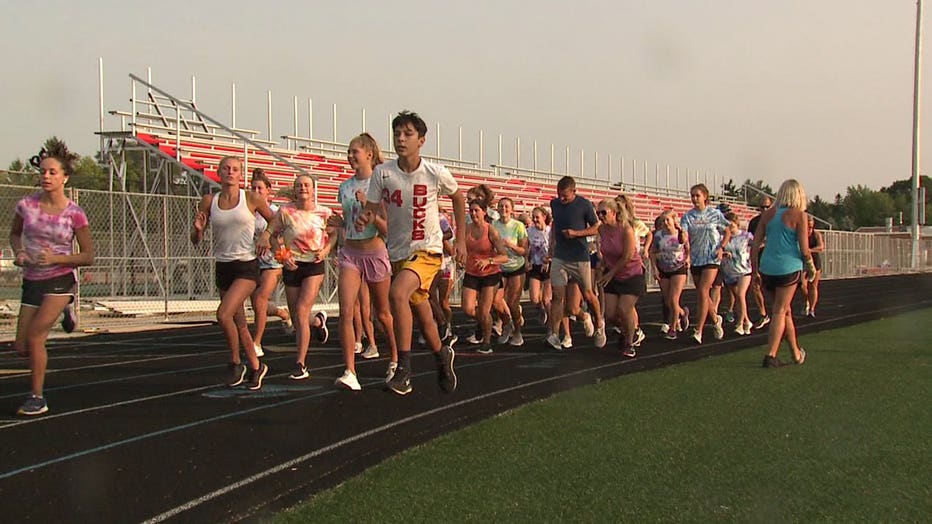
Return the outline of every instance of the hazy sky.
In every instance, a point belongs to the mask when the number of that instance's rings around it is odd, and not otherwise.
[[[522,140],[521,165],[531,167],[534,140],[539,144],[538,167],[550,168],[550,144],[556,145],[556,170],[564,170],[566,146],[571,148],[571,171],[578,171],[580,149],[585,150],[586,176],[592,176],[597,151],[600,177],[606,177],[608,155],[614,156],[613,175],[617,180],[621,155],[629,178],[631,158],[648,162],[651,182],[656,162],[736,179],[761,179],[775,187],[786,177],[800,178],[810,194],[829,198],[857,183],[876,189],[910,176],[915,0],[573,1],[527,0],[296,2],[79,0],[0,0],[5,72],[0,87],[0,165],[34,154],[45,138],[55,133],[81,154],[91,154],[98,148],[98,56],[105,62],[105,108],[129,110],[129,72],[143,77],[151,66],[155,84],[178,96],[190,96],[192,74],[197,79],[199,107],[229,124],[231,83],[237,84],[237,126],[266,131],[267,90],[273,93],[273,136],[292,133],[292,97],[299,98],[300,133],[307,133],[307,99],[314,100],[315,136],[330,139],[332,104],[338,105],[338,137],[342,142],[360,130],[362,109],[385,147],[388,114],[407,108],[418,111],[431,125],[426,150],[435,153],[436,123],[440,123],[444,156],[457,156],[457,128],[463,127],[465,156],[475,160],[479,130],[484,130],[484,163],[498,162],[498,134],[504,135],[504,163],[515,163],[515,138]],[[107,128],[116,129],[119,121],[108,119]],[[931,76],[923,94],[929,99]]]

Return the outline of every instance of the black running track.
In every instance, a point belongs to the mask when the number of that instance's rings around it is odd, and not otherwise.
[[[118,335],[96,335],[51,342],[46,394],[51,412],[39,418],[21,419],[12,414],[29,390],[25,361],[10,353],[8,343],[0,355],[0,457],[0,492],[5,522],[52,521],[136,522],[145,521],[223,522],[253,520],[291,505],[324,488],[331,487],[402,450],[512,408],[568,389],[635,372],[758,346],[765,342],[765,331],[741,338],[728,330],[724,340],[715,342],[708,331],[702,347],[685,340],[670,342],[658,336],[659,298],[655,293],[644,298],[639,309],[648,337],[635,360],[622,358],[610,334],[607,350],[596,350],[581,332],[574,333],[575,349],[560,353],[546,347],[541,326],[530,320],[523,350],[501,348],[492,355],[478,355],[457,344],[456,369],[460,385],[452,395],[439,392],[432,355],[422,351],[413,354],[414,392],[403,398],[382,390],[382,378],[387,366],[387,357],[356,364],[364,389],[358,393],[337,390],[332,381],[344,371],[335,340],[309,354],[310,380],[294,382],[286,379],[294,361],[287,338],[272,327],[265,359],[272,369],[261,392],[222,387],[227,357],[219,327],[205,326]],[[841,327],[932,305],[932,274],[824,281],[817,319],[799,319],[801,333]],[[746,353],[749,371],[761,364],[761,350]],[[816,347],[809,358],[819,358]]]

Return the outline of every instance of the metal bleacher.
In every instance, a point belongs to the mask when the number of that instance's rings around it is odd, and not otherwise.
[[[220,160],[229,154],[243,159],[247,176],[256,167],[262,168],[273,184],[273,192],[289,186],[298,172],[310,173],[317,181],[318,204],[336,208],[338,187],[352,172],[345,156],[346,145],[284,135],[282,143],[258,139],[258,132],[223,126],[200,112],[192,101],[178,99],[136,78],[147,88],[146,97],[136,98],[134,86],[133,111],[110,111],[123,120],[122,137],[145,149],[165,162],[175,163],[202,192],[214,188],[218,181],[217,170]],[[535,206],[548,206],[555,193],[556,182],[562,174],[496,167],[488,169],[473,163],[424,156],[429,159],[446,164],[464,191],[478,184],[487,184],[495,193],[497,198],[508,197],[514,201],[516,212],[528,212]],[[680,215],[692,207],[687,192],[641,186],[636,188],[624,188],[637,210],[638,217],[650,223],[662,210],[671,209]],[[606,181],[576,177],[579,193],[594,202],[615,197],[621,188]],[[743,203],[732,201],[728,204],[746,222],[755,212]],[[395,156],[389,151],[384,151],[386,158]]]

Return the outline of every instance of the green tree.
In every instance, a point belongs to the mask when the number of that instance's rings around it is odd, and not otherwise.
[[[872,190],[865,186],[860,185],[848,187],[843,203],[845,214],[850,218],[853,229],[869,226],[883,226],[887,217],[896,217],[898,213],[894,204],[894,199],[887,193]]]
[[[740,188],[736,187],[733,180],[729,179],[722,187],[722,191],[724,196],[739,198],[744,198],[744,193]]]
[[[0,172],[0,184],[23,186],[32,186],[36,183],[35,170],[28,166],[21,160],[17,159],[10,163],[7,170]]]
[[[823,200],[820,196],[816,195],[816,197],[807,204],[807,212],[814,216],[826,221],[832,225],[832,228],[838,228],[838,225],[835,220],[835,215],[834,204]],[[821,228],[825,227],[825,224],[819,223],[817,221],[816,227]]]
[[[747,192],[747,198],[748,204],[754,207],[759,206],[764,195],[764,194],[771,195],[775,193],[772,188],[761,180],[753,181],[747,178],[741,188]]]

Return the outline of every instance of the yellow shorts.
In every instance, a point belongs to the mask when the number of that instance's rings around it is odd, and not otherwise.
[[[410,255],[407,259],[400,260],[392,262],[392,272],[393,278],[399,275],[402,270],[409,270],[414,272],[418,277],[420,281],[419,287],[412,295],[410,299],[410,305],[417,305],[427,301],[429,294],[429,290],[434,279],[441,269],[443,259],[440,253],[431,253],[424,251],[416,251]]]

